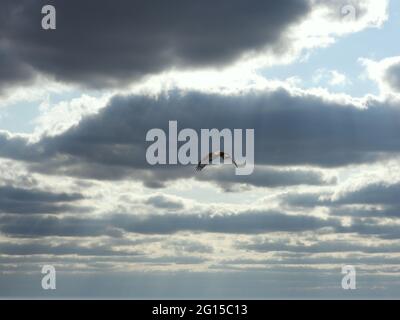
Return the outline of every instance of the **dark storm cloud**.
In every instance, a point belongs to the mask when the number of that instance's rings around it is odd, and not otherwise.
[[[72,194],[62,193],[56,193],[31,189],[24,189],[7,186],[0,186],[0,213],[32,214],[60,213],[63,212],[75,212],[81,209],[65,204],[83,199],[83,195],[76,193]]]
[[[17,60],[16,57],[5,51],[0,44],[0,71],[1,69],[0,78],[0,94],[6,89],[11,87],[17,84],[24,84],[29,83],[29,81],[33,79],[34,75],[33,69],[24,63]],[[0,42],[1,40],[1,34],[0,36]]]
[[[53,174],[61,174],[100,179],[136,178],[151,187],[162,187],[165,182],[181,178],[196,177],[193,167],[169,166],[149,166],[146,161],[146,148],[151,144],[145,141],[146,133],[153,128],[160,128],[168,133],[168,120],[178,120],[178,129],[193,128],[199,133],[201,128],[255,129],[255,165],[289,166],[310,165],[322,167],[334,167],[380,160],[384,157],[397,156],[400,150],[400,110],[398,106],[370,100],[367,108],[363,109],[324,100],[320,97],[310,95],[294,96],[282,89],[272,92],[249,92],[233,96],[195,92],[171,92],[155,98],[144,96],[118,96],[111,100],[108,106],[97,114],[86,117],[77,125],[56,137],[43,137],[37,144],[29,144],[21,137],[13,138],[4,133],[0,135],[0,156],[31,162],[31,170]],[[235,181],[258,186],[271,186],[305,184],[316,185],[330,183],[317,173],[303,171],[291,172],[269,172],[256,168],[265,179],[254,177],[234,177]],[[222,174],[221,179],[230,183],[231,178],[225,178]]]
[[[108,217],[95,219],[68,217],[30,217],[8,216],[0,218],[0,231],[11,236],[29,237],[42,236],[95,236],[106,235],[118,237],[124,232],[144,234],[172,234],[183,231],[220,233],[247,234],[270,232],[300,232],[330,227],[334,228],[340,226],[339,220],[330,219],[326,220],[314,217],[299,215],[290,215],[274,212],[245,212],[237,214],[212,215],[208,214],[164,214],[136,215],[118,214]]]
[[[39,71],[53,76],[58,79],[93,87],[116,86],[133,79],[173,68],[191,68],[226,65],[239,59],[242,55],[267,50],[282,52],[288,45],[285,33],[288,27],[305,18],[311,9],[308,0],[290,0],[280,1],[254,0],[250,6],[247,0],[204,0],[200,3],[196,1],[176,0],[172,3],[161,0],[121,0],[117,1],[99,0],[94,3],[90,1],[36,0],[4,0],[2,4],[0,28],[0,38],[9,43],[5,54],[11,57],[17,57],[20,62],[28,65]],[[54,5],[57,11],[57,29],[53,31],[44,31],[41,27],[41,7],[48,4]],[[20,67],[17,63],[14,71],[10,70],[11,78],[27,78],[26,74],[20,72]],[[0,84],[9,78],[1,74]]]
[[[392,90],[396,92],[400,92],[400,63],[396,63],[398,64],[394,64],[388,68],[385,72],[383,81],[384,80],[390,86]]]

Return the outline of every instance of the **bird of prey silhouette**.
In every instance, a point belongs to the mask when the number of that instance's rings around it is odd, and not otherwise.
[[[221,158],[222,160],[229,159],[229,158],[232,159],[232,162],[237,168],[238,166],[232,157],[226,153],[221,151],[216,151],[218,152],[214,152],[210,153],[199,162],[196,168],[197,171],[200,171],[204,169],[207,165],[212,164],[212,162],[214,159]]]

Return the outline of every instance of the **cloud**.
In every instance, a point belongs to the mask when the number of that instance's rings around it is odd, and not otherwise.
[[[99,246],[95,245],[89,246],[79,246],[68,243],[53,245],[48,243],[44,244],[31,243],[25,244],[12,243],[6,242],[8,243],[0,243],[0,250],[3,255],[20,256],[49,255],[56,255],[60,256],[65,255],[94,256],[135,256],[139,254],[136,252],[124,250],[114,250],[108,246]]]
[[[166,10],[165,3],[160,0],[150,2],[121,0],[116,4],[110,5],[107,0],[96,1],[96,10],[89,4],[73,1],[52,0],[50,4],[55,6],[57,14],[57,29],[51,32],[40,29],[41,7],[50,3],[43,0],[23,0],[18,2],[6,0],[3,5],[0,27],[0,54],[15,59],[7,65],[9,77],[0,77],[0,85],[10,86],[20,82],[33,81],[40,75],[57,81],[78,84],[85,87],[100,88],[121,87],[146,76],[160,74],[173,70],[195,70],[224,67],[251,61],[256,68],[278,62],[288,62],[301,54],[303,50],[332,44],[337,36],[359,31],[365,28],[381,26],[387,17],[388,1],[362,0],[352,4],[357,12],[355,19],[344,20],[341,10],[349,1],[289,0],[283,2],[257,0],[250,6],[243,0],[202,1],[202,5],[182,0],[174,3],[174,10]]]
[[[163,248],[169,249],[172,248],[177,252],[181,253],[181,254],[186,252],[195,253],[213,253],[214,251],[213,247],[210,245],[205,244],[197,241],[179,240],[172,240],[163,245]]]
[[[340,269],[336,266],[351,265],[356,266],[356,270],[360,271],[366,265],[380,266],[383,262],[386,265],[394,265],[399,264],[400,259],[396,257],[374,256],[357,256],[359,255],[342,257],[326,256],[300,256],[298,257],[293,257],[282,260],[276,259],[277,260],[269,259],[237,259],[227,260],[221,263],[223,265],[242,266],[242,271],[246,266],[252,268],[257,267],[257,265],[265,267],[275,266],[276,269],[284,269],[291,270],[294,272],[299,271],[303,268],[303,272],[312,270],[314,268],[320,272],[322,265],[328,266],[329,269]],[[391,268],[392,272],[396,273],[396,268]],[[301,267],[307,264],[307,268]]]
[[[393,218],[400,217],[400,209],[398,206],[384,205],[382,209],[370,208],[366,208],[342,207],[334,207],[330,209],[330,214],[333,215],[339,216],[356,217],[360,218],[364,217],[387,218]]]
[[[400,206],[400,200],[398,196],[400,193],[400,183],[391,183],[377,182],[363,185],[357,189],[347,190],[341,190],[338,194],[320,193],[304,193],[290,192],[285,194],[280,197],[281,202],[290,206],[299,207],[313,207],[318,206],[335,207],[343,205],[373,205],[396,206]]]
[[[362,252],[360,253],[398,253],[400,250],[400,246],[397,244],[373,245],[365,245],[365,239],[358,241],[348,241],[339,240],[329,241],[322,241],[315,243],[306,245],[302,243],[290,244],[281,242],[265,241],[249,243],[243,243],[238,245],[238,248],[260,252],[292,252],[299,255],[303,253],[306,254],[335,253]]]
[[[379,220],[375,219],[367,219],[357,218],[356,220],[354,217],[351,226],[341,227],[337,229],[338,232],[349,233],[355,233],[361,235],[371,235],[378,236],[382,239],[400,239],[400,232],[399,225],[393,220],[388,223],[382,224]]]
[[[360,189],[348,192],[338,197],[335,203],[342,204],[369,204],[396,205],[400,206],[400,200],[399,196],[400,192],[400,183],[391,184],[379,183],[374,183],[361,187]]]
[[[357,226],[360,218],[375,218],[379,219],[388,218],[394,219],[400,217],[400,201],[398,196],[400,193],[400,183],[375,182],[363,185],[355,189],[343,190],[335,193],[327,192],[288,192],[279,196],[280,205],[288,209],[309,210],[320,208],[326,208],[331,216],[349,217],[355,219]],[[368,227],[368,233],[373,232],[373,224],[379,221],[375,221],[372,223],[367,221]],[[379,234],[380,227],[377,224],[377,230]],[[389,230],[389,233],[393,234],[393,230]]]
[[[255,1],[251,7],[246,1],[239,0],[231,1],[225,0],[216,2],[210,0],[202,1],[201,7],[194,2],[182,1],[175,2],[173,10],[169,10],[163,1],[134,1],[123,0],[111,5],[105,0],[97,1],[95,10],[91,4],[74,1],[50,1],[57,11],[57,30],[46,32],[39,27],[42,17],[41,8],[50,2],[41,0],[16,2],[7,0],[3,5],[0,37],[8,43],[6,55],[17,57],[21,63],[27,64],[39,72],[51,75],[58,80],[79,83],[89,87],[117,86],[146,75],[158,73],[174,68],[194,68],[226,65],[235,61],[244,55],[271,50],[283,51],[288,44],[285,32],[290,26],[305,18],[311,9],[309,0],[289,0],[284,2],[268,1]],[[26,78],[27,74],[21,73],[18,78]]]
[[[30,80],[34,78],[34,70],[30,67],[24,63],[19,61],[15,56],[11,55],[3,49],[0,41],[0,70],[2,71],[0,77],[0,95],[4,93],[8,89],[14,86],[26,84],[30,82]]]
[[[40,237],[49,236],[72,237],[93,237],[105,235],[116,237],[120,237],[122,232],[108,225],[106,220],[87,219],[72,217],[63,217],[59,218],[52,216],[41,217],[35,216],[22,216],[9,215],[0,217],[0,230],[4,233],[12,236],[25,237]]]
[[[353,21],[344,21],[340,9],[350,3],[346,0],[325,1],[321,0],[255,1],[250,5],[242,0],[202,1],[201,5],[190,1],[177,0],[173,11],[162,1],[97,1],[95,5],[83,2],[52,0],[57,10],[57,31],[40,30],[42,0],[4,0],[0,14],[0,105],[9,105],[27,97],[42,101],[48,94],[68,92],[81,97],[53,105],[42,103],[35,133],[31,135],[13,134],[0,130],[0,159],[0,165],[0,225],[0,273],[17,273],[23,277],[0,277],[0,296],[29,295],[36,282],[24,282],[26,273],[37,274],[43,264],[53,264],[57,267],[58,294],[71,296],[116,295],[154,297],[155,292],[162,298],[171,293],[171,283],[179,283],[172,291],[178,297],[193,297],[193,282],[199,295],[241,297],[250,292],[253,297],[271,296],[314,296],[340,289],[338,265],[357,263],[357,279],[364,284],[357,295],[380,276],[378,283],[398,294],[394,285],[399,269],[399,183],[370,183],[369,176],[375,174],[358,165],[389,159],[396,161],[400,151],[399,102],[388,96],[399,93],[398,57],[377,64],[378,80],[386,92],[383,98],[367,97],[361,99],[331,94],[322,89],[300,90],[291,79],[283,82],[262,79],[260,68],[290,61],[310,49],[332,44],[338,36],[381,25],[386,18],[387,0],[361,0],[353,3],[357,13]],[[198,174],[192,166],[151,166],[145,161],[147,131],[155,127],[167,130],[168,120],[177,120],[179,128],[255,129],[255,172],[249,176],[235,176],[232,166],[209,167]],[[321,70],[321,80],[335,86],[350,83],[340,69]],[[222,194],[208,182],[227,192],[250,190],[243,199],[234,194]],[[112,89],[84,95],[77,91],[83,88]],[[138,182],[149,188],[171,188],[162,193],[150,194]],[[116,283],[120,284],[117,291],[102,290]],[[127,89],[128,95],[113,95]],[[55,99],[65,99],[60,93]]]
[[[175,233],[181,231],[194,231],[224,233],[241,233],[246,234],[283,231],[292,232],[299,232],[309,230],[315,230],[326,227],[332,226],[333,221],[327,221],[313,217],[307,216],[295,216],[272,212],[250,212],[239,214],[227,214],[211,216],[207,214],[199,215],[178,214],[158,215],[149,215],[148,217],[120,216],[115,217],[114,224],[129,232],[149,234],[166,234]]]
[[[66,203],[74,202],[83,199],[83,195],[76,193],[72,194],[47,192],[33,189],[24,189],[7,186],[0,186],[0,213],[31,214],[63,213],[64,212],[75,212],[81,210],[82,208],[72,206]]]
[[[367,75],[371,80],[376,82],[379,86],[381,94],[385,96],[392,95],[396,95],[400,94],[400,56],[393,56],[395,57],[390,57],[377,61],[369,59],[363,58],[359,59],[360,61],[366,68]]]
[[[313,82],[316,83],[326,82],[331,86],[341,86],[349,84],[351,84],[351,81],[347,78],[345,74],[338,72],[340,71],[334,70],[318,69],[315,73],[313,77]]]
[[[385,80],[388,84],[393,90],[394,92],[399,93],[400,93],[400,61],[399,63],[391,65],[386,71],[385,76]]]
[[[279,197],[279,201],[280,201],[282,205],[287,205],[291,207],[311,208],[319,206],[328,206],[332,204],[329,199],[322,199],[320,198],[326,194],[317,193],[313,193],[309,192],[310,193],[300,192],[287,192]]]
[[[122,231],[130,233],[147,234],[172,234],[185,231],[218,233],[249,234],[271,232],[299,232],[330,227],[336,227],[340,225],[338,220],[326,220],[315,217],[300,215],[289,215],[277,212],[263,212],[252,211],[235,214],[227,214],[213,215],[204,213],[198,214],[176,213],[139,215],[127,214],[115,214],[110,217],[98,218],[54,217],[28,217],[8,216],[0,218],[0,230],[7,235],[21,236],[25,237],[34,236],[53,236],[76,237],[108,235],[118,237],[122,236]]]
[[[184,92],[174,91],[154,97],[142,95],[115,96],[108,105],[97,113],[84,118],[76,125],[56,136],[43,136],[37,143],[31,143],[26,137],[0,133],[0,157],[29,162],[31,170],[43,173],[101,179],[136,179],[151,187],[162,187],[166,181],[196,177],[193,168],[177,166],[150,166],[146,161],[146,148],[150,145],[145,138],[147,131],[153,128],[160,128],[168,132],[168,120],[178,120],[178,129],[191,128],[199,132],[201,128],[255,129],[255,165],[284,166],[303,166],[336,167],[376,161],[398,155],[400,148],[400,134],[397,121],[400,111],[396,104],[368,100],[364,109],[349,103],[344,103],[308,93],[296,94],[283,89],[271,91],[252,90],[233,95],[215,94],[192,91]],[[307,184],[317,185],[331,182],[326,178],[313,171],[274,171],[255,168],[266,178],[264,182],[257,178],[242,178],[242,182],[257,186],[276,186],[279,179],[285,185]],[[230,183],[224,175],[220,173],[218,177]]]
[[[216,168],[206,170],[200,175],[196,176],[196,179],[203,181],[210,181],[215,183],[225,191],[229,191],[246,190],[249,186],[260,187],[267,187],[271,188],[282,187],[286,187],[300,185],[307,185],[322,186],[336,183],[336,179],[333,177],[327,177],[321,172],[316,170],[288,169],[281,169],[274,167],[257,166],[255,169],[254,174],[245,176],[233,176],[230,168]]]
[[[182,201],[178,199],[176,199],[162,195],[157,195],[149,197],[144,203],[149,204],[157,208],[168,209],[172,209],[176,210],[183,209],[184,205]]]

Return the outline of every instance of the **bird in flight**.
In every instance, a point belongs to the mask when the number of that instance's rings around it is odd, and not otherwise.
[[[238,166],[232,157],[227,154],[227,153],[220,151],[215,151],[217,152],[212,152],[210,153],[199,162],[196,168],[197,171],[200,171],[204,169],[207,165],[212,164],[212,161],[215,159],[220,158],[223,160],[228,159],[232,159],[232,162],[237,168]]]

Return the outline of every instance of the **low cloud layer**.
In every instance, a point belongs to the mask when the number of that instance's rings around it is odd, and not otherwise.
[[[241,234],[254,234],[268,232],[300,232],[310,230],[316,230],[326,227],[336,227],[340,225],[339,220],[326,220],[308,216],[288,215],[276,212],[244,212],[237,214],[228,214],[214,215],[207,213],[193,214],[181,213],[139,215],[129,214],[116,214],[109,217],[100,218],[54,217],[25,217],[7,216],[0,219],[0,230],[5,234],[17,236],[95,236],[106,235],[120,237],[123,231],[132,233],[147,234],[172,234],[185,231],[196,232],[226,233]]]

